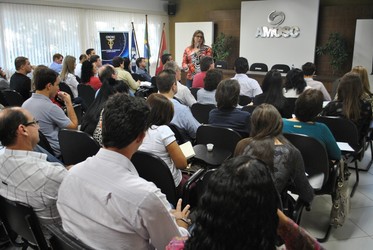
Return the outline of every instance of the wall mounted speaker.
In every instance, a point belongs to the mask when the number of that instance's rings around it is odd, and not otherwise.
[[[172,16],[176,14],[176,4],[174,3],[169,3],[168,6],[168,15],[171,15]]]

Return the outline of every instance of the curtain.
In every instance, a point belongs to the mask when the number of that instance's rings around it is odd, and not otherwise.
[[[17,56],[23,56],[28,57],[32,65],[36,65],[43,64],[48,66],[51,64],[53,54],[59,53],[65,56],[70,55],[74,56],[78,59],[79,55],[85,52],[87,48],[93,47],[100,56],[100,50],[99,31],[127,31],[131,33],[131,22],[134,22],[135,29],[141,56],[143,56],[143,45],[145,26],[145,14],[99,10],[80,9],[76,8],[43,6],[37,5],[16,4],[0,3],[0,27],[2,31],[0,34],[0,67],[5,68],[9,75],[15,71],[14,60]],[[151,64],[151,74],[154,74],[157,54],[160,41],[163,23],[166,23],[167,31],[169,21],[167,15],[148,15],[149,42],[151,50],[151,54],[154,55],[150,60]]]

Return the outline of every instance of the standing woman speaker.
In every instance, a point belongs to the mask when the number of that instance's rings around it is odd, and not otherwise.
[[[205,56],[213,57],[213,53],[211,47],[204,44],[205,40],[203,31],[199,30],[196,30],[193,35],[191,45],[187,47],[184,51],[182,65],[183,70],[187,73],[186,87],[190,88],[192,87],[193,78],[195,74],[200,72],[200,59]]]

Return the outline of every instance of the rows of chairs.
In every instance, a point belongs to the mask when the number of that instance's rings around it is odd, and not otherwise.
[[[268,66],[266,64],[262,63],[252,63],[249,70],[252,71],[264,72],[268,72]],[[271,70],[275,69],[279,71],[281,73],[288,73],[290,71],[290,67],[288,65],[284,64],[274,64],[271,68]]]

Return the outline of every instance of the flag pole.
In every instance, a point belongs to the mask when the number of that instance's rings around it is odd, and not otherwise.
[[[157,69],[159,65],[159,60],[161,51],[161,47],[163,42],[163,36],[165,25],[165,23],[163,23],[163,25],[162,30],[160,43],[159,48],[156,67]]]
[[[137,39],[134,27],[134,23],[132,21],[131,23],[132,27],[133,35],[135,39],[135,44],[137,52],[137,56],[140,57],[139,52],[138,46]]]

